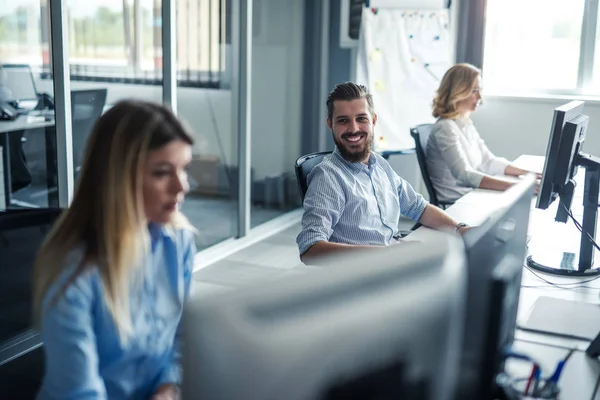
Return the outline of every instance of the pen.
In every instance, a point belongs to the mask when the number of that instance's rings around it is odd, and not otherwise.
[[[541,375],[541,371],[538,366],[535,372],[534,384],[533,389],[531,394],[535,397],[538,393],[539,386],[540,382]]]
[[[526,385],[524,392],[525,395],[527,395],[534,379],[538,368],[537,364],[534,364],[529,378]]]
[[[551,377],[548,379],[552,382],[557,383],[559,379],[565,364],[571,356],[574,353],[575,349],[571,349],[567,355],[563,360],[559,361],[555,370]]]
[[[539,392],[533,394],[544,398],[549,397],[555,395],[558,387],[558,381],[560,377],[565,364],[570,357],[574,353],[575,349],[572,349],[563,360],[559,361],[555,370],[549,379],[545,383]]]

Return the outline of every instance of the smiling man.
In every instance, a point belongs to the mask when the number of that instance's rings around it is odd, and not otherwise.
[[[340,251],[395,244],[399,236],[398,223],[401,214],[434,229],[452,230],[462,234],[467,229],[466,225],[454,220],[442,210],[430,204],[405,181],[396,174],[386,160],[371,151],[374,132],[377,120],[372,97],[365,86],[347,82],[335,87],[328,97],[327,102],[328,113],[327,124],[332,134],[336,146],[332,154],[325,157],[321,163],[314,167],[307,178],[308,188],[305,198],[301,232],[297,238],[301,259],[305,262],[320,256]]]

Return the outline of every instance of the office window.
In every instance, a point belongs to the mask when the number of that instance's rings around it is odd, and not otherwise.
[[[91,2],[78,0],[66,0],[71,81],[111,82],[162,85],[162,35],[161,0],[100,0]],[[180,86],[220,88],[222,84],[222,74],[226,71],[225,46],[228,40],[225,15],[229,0],[177,0],[177,8],[183,11],[177,13],[178,79]],[[8,2],[0,8],[0,57],[3,63],[21,63],[30,65],[45,78],[51,78],[51,52],[49,44],[50,30],[48,7],[48,0]]]
[[[580,50],[583,25],[584,9],[585,0],[488,0],[487,5],[483,70],[484,85],[486,92],[529,93],[535,92],[556,93],[575,93],[585,91],[584,83],[579,84],[580,68]]]
[[[178,115],[191,128],[195,141],[192,161],[188,174],[190,182],[190,190],[182,207],[182,211],[197,229],[196,242],[199,251],[215,244],[236,236],[238,231],[238,211],[239,207],[238,182],[239,169],[237,151],[238,137],[235,108],[237,104],[231,90],[227,90],[228,86],[221,78],[224,62],[224,53],[216,43],[227,43],[225,27],[234,23],[239,24],[239,14],[235,16],[225,12],[230,1],[194,0],[177,0],[177,50],[179,71],[177,95]],[[219,85],[221,90],[203,87],[192,87],[186,83],[196,79],[202,79]],[[217,14],[222,18],[220,22],[207,17]]]
[[[20,115],[33,109],[38,103],[38,95],[42,93],[53,95],[53,80],[42,82],[35,78],[40,76],[30,65],[40,66],[48,50],[49,36],[43,44],[40,34],[42,22],[46,13],[44,2],[28,0],[2,1],[0,8],[0,103],[13,109],[12,117],[5,115],[0,120],[0,209],[58,206],[57,163],[56,137],[53,110],[44,110],[44,114],[30,115]]]

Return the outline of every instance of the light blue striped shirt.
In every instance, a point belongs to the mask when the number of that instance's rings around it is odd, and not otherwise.
[[[398,234],[398,223],[401,214],[415,221],[419,220],[427,204],[426,200],[413,189],[411,185],[396,174],[386,160],[376,153],[371,153],[368,165],[359,162],[353,163],[344,160],[336,146],[333,153],[324,157],[323,161],[313,168],[307,178],[308,188],[304,201],[304,212],[302,220],[302,230],[297,239],[300,255],[304,254],[311,246],[320,241],[360,245],[389,245]]]
[[[152,249],[144,266],[140,271],[143,276],[142,282],[131,282],[130,303],[133,331],[125,344],[121,343],[114,322],[106,307],[102,282],[97,269],[91,267],[79,274],[53,304],[48,302],[70,277],[79,263],[75,252],[61,277],[50,287],[45,297],[46,311],[42,319],[41,332],[44,343],[45,361],[45,376],[37,400],[94,399],[126,400],[149,399],[160,385],[168,383],[179,383],[181,379],[179,339],[178,331],[184,302],[189,293],[195,252],[193,233],[187,230],[172,230],[152,224],[150,230]]]

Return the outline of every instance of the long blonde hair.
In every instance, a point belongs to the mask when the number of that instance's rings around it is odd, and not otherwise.
[[[165,145],[173,140],[182,140],[192,146],[194,140],[182,124],[169,109],[160,105],[137,100],[125,100],[116,104],[98,119],[87,142],[84,159],[71,205],[62,214],[42,245],[34,266],[33,308],[35,320],[39,326],[45,309],[63,295],[68,286],[82,273],[91,267],[97,268],[102,284],[107,308],[111,315],[122,339],[131,332],[131,317],[128,299],[128,291],[134,269],[140,265],[148,244],[148,231],[143,204],[143,173],[148,153]],[[44,306],[45,296],[51,285],[55,283],[69,266],[66,258],[76,249],[82,249],[81,261],[67,280]],[[178,214],[174,220],[187,225],[186,219]]]
[[[448,70],[443,77],[432,104],[433,110],[432,114],[436,118],[444,118],[455,119],[459,114],[457,107],[458,103],[466,99],[472,95],[472,91],[476,84],[477,78],[481,73],[480,69],[470,64],[463,63],[455,65]]]

